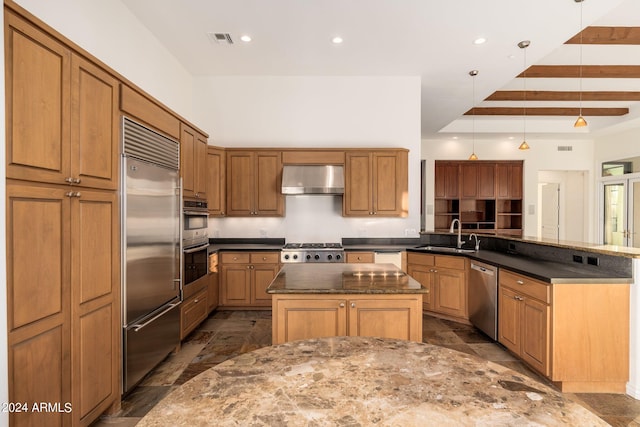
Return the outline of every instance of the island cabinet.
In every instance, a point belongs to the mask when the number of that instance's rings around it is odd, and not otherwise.
[[[408,212],[408,151],[391,149],[384,151],[353,150],[346,153],[345,170],[345,192],[343,200],[343,215],[359,217],[375,215],[380,216],[406,216]]]
[[[180,168],[182,180],[183,196],[188,198],[205,199],[207,188],[207,137],[187,124],[181,122],[180,147]]]
[[[265,252],[223,252],[219,255],[221,259],[220,270],[220,307],[262,308],[271,307],[271,295],[265,291],[280,269],[279,258],[279,252],[264,251]]]
[[[423,309],[434,314],[459,320],[468,320],[466,272],[468,261],[463,257],[427,254],[408,252],[407,257],[407,270],[408,274],[423,285],[428,291],[423,302]]]
[[[366,251],[356,251],[352,252],[346,252],[345,254],[347,263],[374,263],[375,257],[374,252]]]
[[[226,150],[226,216],[284,216],[284,197],[281,192],[282,168],[281,151]]]
[[[547,283],[500,268],[499,275],[499,341],[534,369],[546,376],[564,392],[603,392],[624,393],[629,375],[629,284],[604,283]]]
[[[206,185],[206,190],[209,215],[219,217],[225,216],[226,192],[226,186],[225,153],[224,149],[219,147],[208,146],[206,165],[207,178]]]
[[[273,345],[303,339],[337,336],[370,336],[418,341],[422,340],[421,294],[389,295],[334,294],[325,295],[275,294],[273,298]]]

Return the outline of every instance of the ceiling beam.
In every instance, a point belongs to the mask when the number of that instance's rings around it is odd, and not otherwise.
[[[525,115],[525,108],[517,107],[476,107],[467,111],[464,115],[485,116],[521,116]],[[526,108],[526,116],[578,116],[581,112],[580,108],[543,107],[534,107],[530,108]],[[582,108],[582,116],[621,116],[629,113],[629,108]]]
[[[581,97],[579,91],[537,91],[533,90],[527,91],[525,99],[525,91],[519,90],[511,90],[509,91],[496,91],[485,99],[487,101],[523,101],[527,100],[534,101],[578,101],[581,99],[585,101],[640,101],[640,91],[600,91],[596,92],[590,91],[583,92]]]
[[[640,45],[640,27],[615,27],[592,26],[585,28],[582,32],[582,44],[600,44],[623,45]],[[564,43],[566,44],[581,44],[580,32],[576,35]]]
[[[640,65],[582,65],[582,78],[640,78]],[[526,71],[526,78],[579,78],[581,65],[532,65]],[[518,77],[525,77],[525,71],[517,76]]]

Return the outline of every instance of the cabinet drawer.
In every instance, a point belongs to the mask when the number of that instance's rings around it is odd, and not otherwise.
[[[278,264],[280,259],[280,252],[260,252],[258,253],[254,253],[250,254],[250,262],[253,264]]]
[[[465,269],[465,258],[461,257],[451,256],[435,256],[435,266],[445,268],[463,270]]]
[[[550,303],[550,286],[544,283],[531,278],[500,269],[499,272],[499,279],[500,285],[513,289],[515,291],[540,300],[546,303]]]
[[[374,263],[374,252],[346,252],[346,263]]]
[[[407,264],[416,264],[424,266],[433,266],[435,263],[435,257],[434,255],[418,253],[411,252],[407,252]]]
[[[183,303],[181,307],[181,339],[182,339],[198,326],[207,316],[208,305],[207,296],[207,290],[205,289],[200,292],[193,297]]]
[[[245,253],[235,253],[231,252],[227,253],[223,252],[221,254],[221,263],[226,264],[246,264],[250,262],[250,258],[251,254],[247,252]]]

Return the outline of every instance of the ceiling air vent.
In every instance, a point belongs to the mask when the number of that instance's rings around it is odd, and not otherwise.
[[[557,149],[557,151],[572,151],[572,146],[558,146]]]
[[[229,45],[233,44],[233,41],[230,34],[228,33],[215,33],[209,32],[208,35],[211,40],[219,44],[225,44]]]

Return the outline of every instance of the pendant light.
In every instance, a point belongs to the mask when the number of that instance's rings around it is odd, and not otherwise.
[[[583,48],[582,44],[583,42],[583,27],[582,29],[583,21],[583,7],[582,5],[584,0],[573,0],[577,3],[580,3],[580,47],[579,78],[579,116],[574,124],[574,127],[586,127],[587,123],[582,114],[582,78],[583,72],[582,68],[583,58],[582,52]]]
[[[523,93],[523,140],[518,148],[521,150],[527,150],[530,148],[526,140],[526,71],[527,67],[526,58],[526,49],[530,44],[530,40],[524,40],[518,43],[518,47],[522,49],[524,53],[524,60],[523,83],[524,88]]]
[[[479,160],[475,152],[475,77],[478,73],[478,70],[472,70],[468,73],[472,78],[473,83],[472,98],[472,153],[468,160]]]

